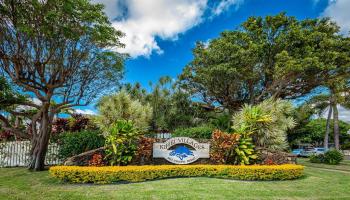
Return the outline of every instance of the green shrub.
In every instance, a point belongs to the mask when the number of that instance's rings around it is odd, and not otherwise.
[[[320,155],[311,155],[309,159],[310,159],[310,162],[315,163],[324,163],[325,161],[325,156],[322,154],[318,154]]]
[[[346,150],[350,150],[350,142],[349,142],[345,143],[346,144],[341,145],[341,149]]]
[[[203,126],[194,127],[188,128],[180,128],[175,130],[172,134],[173,137],[187,137],[205,139],[210,139],[212,134],[213,129],[212,127],[203,125]]]
[[[310,156],[310,162],[315,163],[324,163],[328,164],[335,165],[339,164],[343,159],[343,155],[340,151],[333,149],[328,151],[324,154],[314,155]]]
[[[137,140],[141,135],[139,131],[134,126],[133,122],[129,120],[118,120],[108,128],[108,134],[106,137],[106,142],[105,144],[106,148],[105,152],[106,154],[105,158],[109,163],[111,165],[125,165],[129,163],[137,152]]]
[[[324,156],[324,162],[328,164],[335,165],[339,164],[343,159],[343,155],[340,151],[333,149],[335,150],[330,150],[325,153]]]
[[[58,142],[60,145],[58,156],[63,159],[94,149],[101,147],[104,145],[104,139],[100,132],[99,131],[85,130],[84,131],[78,132],[66,132],[60,135],[59,136]]]
[[[163,165],[127,166],[101,167],[58,166],[51,167],[49,171],[52,176],[61,180],[64,181],[76,183],[110,183],[122,181],[133,182],[137,182],[149,180],[161,179],[175,177],[214,177],[244,180],[262,180],[266,181],[271,180],[286,180],[295,179],[303,176],[303,171],[304,167],[300,165],[287,164],[283,165],[257,165],[247,166],[225,165]]]

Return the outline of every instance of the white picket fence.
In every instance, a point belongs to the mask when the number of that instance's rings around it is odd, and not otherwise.
[[[6,142],[0,143],[0,167],[17,167],[22,166],[20,167],[27,166],[30,158],[29,153],[31,148],[31,144],[30,141],[14,141],[10,142]],[[49,144],[45,162],[46,165],[57,165],[62,163],[63,161],[62,160],[58,158],[58,155],[59,145],[55,143],[51,143],[53,144]]]
[[[168,139],[172,137],[172,134],[170,133],[156,133],[154,137],[160,139]]]
[[[13,141],[11,142],[0,142],[0,167],[20,167],[27,166],[29,162],[30,157],[29,154],[31,148],[31,144],[30,141]],[[50,143],[52,144],[49,144],[45,162],[46,165],[58,165],[63,163],[63,160],[59,159],[58,156],[59,145],[55,143]],[[153,137],[161,139],[168,139],[172,137],[170,133],[156,133]]]

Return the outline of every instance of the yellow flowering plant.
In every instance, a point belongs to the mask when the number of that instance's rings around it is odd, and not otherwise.
[[[244,180],[259,180],[263,181],[272,180],[287,180],[296,179],[302,176],[304,167],[300,165],[290,164],[283,165],[247,165],[243,166],[233,165],[156,165],[134,166],[118,166],[96,167],[63,166],[51,167],[49,171],[52,176],[66,182],[79,183],[95,183],[99,184],[121,182],[119,181],[136,182],[175,177],[211,177]]]

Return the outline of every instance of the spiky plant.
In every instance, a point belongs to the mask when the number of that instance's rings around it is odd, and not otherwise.
[[[259,104],[254,106],[250,105],[244,105],[242,109],[233,116],[233,129],[237,132],[241,134],[248,134],[252,136],[256,145],[260,147],[263,147],[276,150],[281,150],[287,148],[287,139],[286,131],[294,127],[296,123],[291,115],[293,110],[293,107],[291,103],[287,101],[278,99],[277,100],[269,99]]]
[[[99,115],[95,117],[95,121],[104,132],[105,135],[108,135],[108,131],[110,126],[114,124],[118,120],[128,120],[132,121],[135,127],[142,132],[148,129],[150,122],[152,118],[152,108],[148,105],[143,105],[137,100],[133,100],[129,94],[123,90],[118,93],[102,97],[98,103],[97,106],[99,113]]]

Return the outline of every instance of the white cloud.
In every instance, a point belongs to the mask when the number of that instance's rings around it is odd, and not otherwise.
[[[326,17],[330,17],[333,20],[337,22],[337,23],[341,28],[341,32],[344,34],[349,34],[350,28],[350,0],[329,0],[327,8],[324,11],[322,15],[322,16]]]
[[[16,107],[15,111],[21,112],[23,111],[35,109],[36,108],[34,108],[31,106],[24,105],[20,105]],[[33,104],[41,106],[39,105],[41,105],[41,101],[37,98],[33,98],[29,99]]]
[[[88,109],[83,110],[79,109],[75,109],[75,113],[85,115],[96,115],[96,112],[92,110]]]
[[[224,0],[220,2],[213,10],[213,14],[215,15],[219,15],[224,12],[228,10],[231,6],[235,6],[236,10],[243,2],[243,0]]]
[[[350,110],[343,107],[344,106],[337,105],[339,116],[339,120],[350,123]],[[321,117],[327,119],[328,114],[329,110],[329,107],[327,107],[322,113]]]
[[[218,15],[226,10],[231,6],[243,2],[243,0],[224,0],[214,4],[212,8],[209,9],[208,0],[94,0],[94,2],[103,3],[105,6],[105,11],[111,20],[113,25],[116,29],[120,30],[127,35],[120,40],[127,46],[122,49],[118,49],[119,52],[124,53],[129,53],[131,57],[143,56],[148,57],[154,52],[162,55],[163,51],[157,42],[157,39],[168,40],[176,40],[180,34],[185,32],[195,26],[201,23],[205,18],[206,13],[210,12],[211,15]]]

